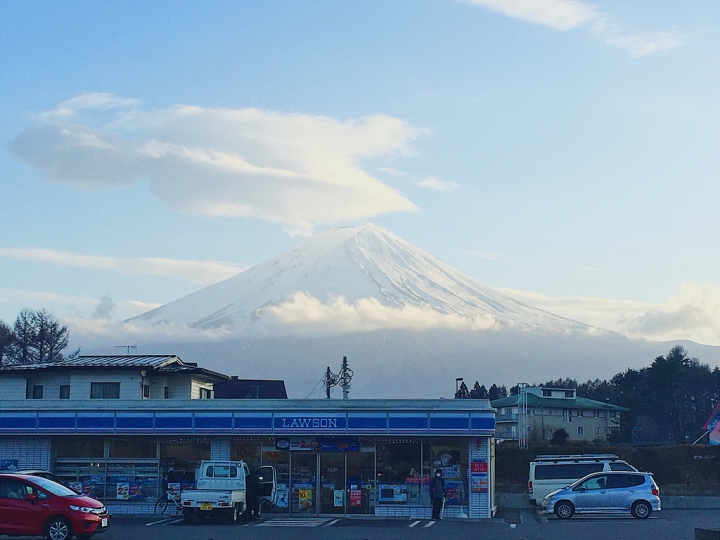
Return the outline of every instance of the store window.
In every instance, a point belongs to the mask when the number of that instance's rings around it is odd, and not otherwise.
[[[406,439],[396,439],[386,440],[380,439],[377,443],[376,457],[377,475],[377,503],[395,505],[419,505],[421,488],[427,480],[423,480],[422,473],[422,446],[418,440]]]
[[[254,471],[261,466],[261,439],[254,439],[238,438],[233,440],[231,451],[231,460],[236,461],[243,461],[248,464],[250,470]]]
[[[202,460],[210,460],[211,454],[211,444],[210,439],[199,437],[179,437],[175,438],[163,438],[159,440],[161,484],[161,493],[168,490],[179,494],[181,490],[195,487],[195,472]]]
[[[140,437],[112,437],[109,442],[109,458],[157,458],[157,440],[154,438]]]
[[[290,510],[290,495],[291,491],[290,474],[290,460],[289,443],[287,439],[266,438],[261,441],[261,460],[263,466],[268,465],[275,467],[276,474],[277,490],[275,504],[262,507],[264,513],[288,513]]]
[[[58,458],[104,458],[104,437],[81,436],[69,436],[67,437],[61,437],[57,438],[56,449],[56,454]]]
[[[446,506],[462,506],[468,504],[467,467],[468,448],[466,439],[454,438],[431,438],[429,442],[424,445],[423,452],[423,475],[431,476],[438,468],[442,471],[447,493]],[[425,505],[430,505],[429,489],[423,489],[421,503]]]

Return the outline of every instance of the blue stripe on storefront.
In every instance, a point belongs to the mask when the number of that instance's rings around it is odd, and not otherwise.
[[[194,426],[195,430],[231,431],[233,427],[233,418],[231,413],[225,414],[196,414],[194,420]]]
[[[234,431],[265,433],[271,433],[273,424],[272,415],[268,413],[269,414],[234,414]]]
[[[67,430],[76,431],[76,415],[72,413],[68,414],[60,414],[54,415],[39,413],[38,418],[38,430],[56,430],[69,431]]]
[[[467,432],[469,429],[469,418],[467,414],[461,415],[436,415],[430,414],[429,425],[430,431],[438,430],[445,431],[460,431]]]
[[[37,415],[35,414],[30,415],[12,414],[5,413],[5,414],[0,415],[0,430],[27,431],[35,431],[37,427]]]
[[[125,430],[136,432],[137,431],[147,431],[152,432],[154,425],[154,414],[117,414],[115,421],[116,428],[118,432],[122,432]]]
[[[155,428],[157,431],[176,430],[180,430],[189,432],[193,432],[193,417],[192,413],[183,414],[182,412],[174,415],[157,413],[155,417]]]
[[[159,432],[196,433],[218,432],[225,433],[290,434],[390,434],[427,433],[478,434],[489,435],[495,431],[495,419],[493,415],[420,413],[371,413],[321,414],[300,411],[294,414],[250,413],[196,413],[188,412],[166,413],[48,413],[22,414],[0,413],[0,431],[26,433],[54,430],[64,432],[110,431],[118,433]]]
[[[411,431],[415,432],[428,430],[428,415],[411,415],[393,414],[391,413],[388,418],[389,426],[389,432],[392,433],[393,431],[402,432]]]
[[[111,413],[107,414],[85,414],[79,413],[77,417],[77,430],[97,430],[110,431],[114,430],[115,415]]]

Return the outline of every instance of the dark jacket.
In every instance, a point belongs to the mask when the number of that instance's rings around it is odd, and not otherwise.
[[[442,498],[446,496],[446,492],[445,487],[444,478],[435,476],[433,476],[430,483],[430,498]]]

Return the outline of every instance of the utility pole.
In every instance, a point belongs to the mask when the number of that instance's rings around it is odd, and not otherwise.
[[[330,367],[328,366],[326,371],[324,380],[323,384],[324,384],[326,391],[326,398],[330,400],[330,395],[332,387],[338,384],[339,380],[338,376],[332,373]]]
[[[348,399],[349,392],[351,387],[350,381],[355,373],[349,368],[347,358],[348,357],[344,356],[341,366],[341,370],[340,375],[341,381],[340,385],[343,390],[343,399]]]

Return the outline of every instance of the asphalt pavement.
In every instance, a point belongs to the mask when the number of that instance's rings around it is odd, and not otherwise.
[[[299,540],[307,538],[315,540],[385,540],[417,538],[421,540],[464,538],[493,540],[695,540],[695,528],[720,529],[720,512],[716,510],[671,510],[654,513],[649,519],[641,520],[625,516],[575,517],[567,521],[540,518],[534,511],[504,511],[491,520],[449,520],[361,518],[301,518],[279,517],[235,524],[207,521],[187,525],[179,517],[117,517],[112,519],[110,530],[97,537],[98,540],[125,540],[129,538],[139,538],[143,540],[229,540],[233,539],[262,540]]]

